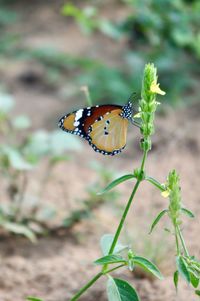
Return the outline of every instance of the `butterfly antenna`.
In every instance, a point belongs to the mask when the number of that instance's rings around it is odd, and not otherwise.
[[[131,101],[133,112],[134,113],[138,113],[139,109],[138,110],[139,106],[139,100],[138,102],[139,97],[139,93],[133,92],[128,99],[128,103],[130,103]]]

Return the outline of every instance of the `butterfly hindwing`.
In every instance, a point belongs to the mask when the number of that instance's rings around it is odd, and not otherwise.
[[[92,124],[88,135],[89,137],[89,142],[95,151],[99,152],[105,155],[114,155],[120,152],[124,148],[126,144],[126,140],[128,121],[127,119],[121,117],[122,109],[116,109],[103,115],[101,119]]]

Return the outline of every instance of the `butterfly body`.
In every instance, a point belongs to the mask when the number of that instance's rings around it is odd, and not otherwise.
[[[103,105],[99,106],[89,107],[75,111],[64,116],[60,119],[59,123],[59,127],[66,132],[74,134],[86,139],[95,151],[105,155],[114,155],[122,151],[122,150],[126,145],[126,140],[128,124],[128,120],[132,120],[132,102],[129,101],[125,106],[115,105]]]

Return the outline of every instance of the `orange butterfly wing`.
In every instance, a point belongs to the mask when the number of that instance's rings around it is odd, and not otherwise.
[[[68,130],[69,131],[74,131],[76,127],[74,124],[75,122],[75,115],[76,117],[75,113],[73,113],[69,115],[64,119],[63,124],[64,129]]]
[[[89,142],[95,151],[102,153],[106,155],[114,155],[120,152],[126,145],[126,144],[128,121],[126,118],[122,118],[120,115],[122,111],[121,109],[116,109],[102,116],[102,119],[95,122],[91,127],[89,134],[88,133],[89,138]]]

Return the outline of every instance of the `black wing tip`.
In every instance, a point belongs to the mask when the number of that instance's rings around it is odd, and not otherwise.
[[[62,130],[66,130],[64,127],[64,120],[71,114],[67,114],[63,116],[59,119],[58,123],[58,127],[62,129]]]
[[[59,118],[58,124],[57,124],[59,128],[63,129],[63,118],[61,118],[60,120]]]

